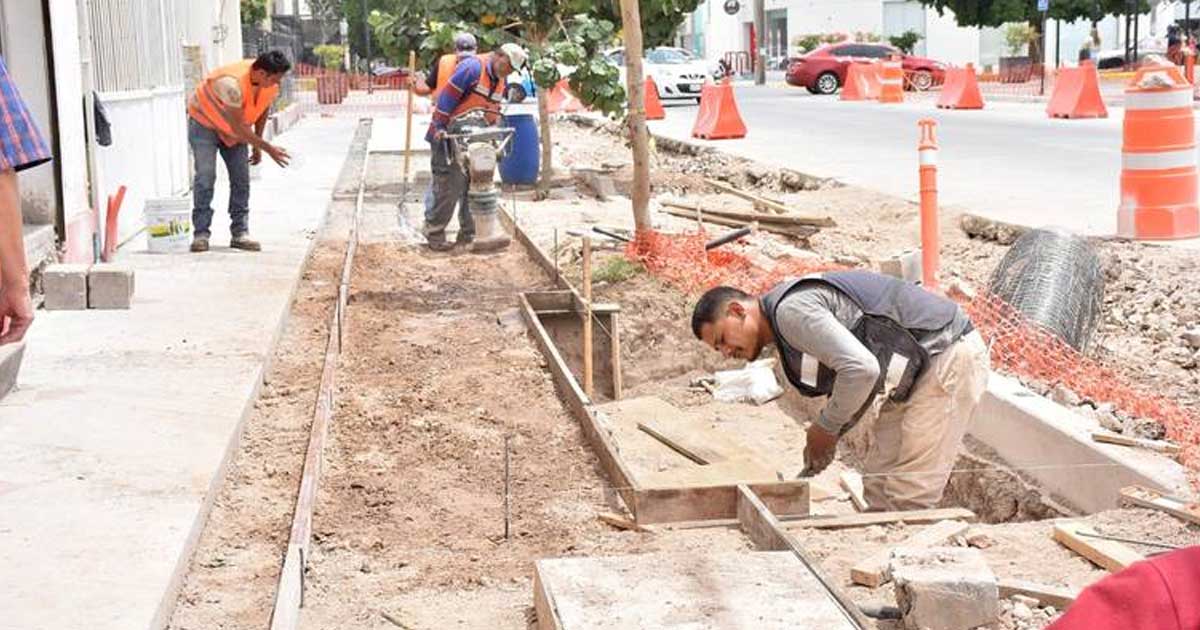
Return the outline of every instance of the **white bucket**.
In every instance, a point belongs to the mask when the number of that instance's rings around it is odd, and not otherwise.
[[[148,249],[152,253],[181,253],[189,251],[193,228],[191,223],[192,205],[190,197],[170,197],[172,198],[150,199],[145,201],[144,217]]]

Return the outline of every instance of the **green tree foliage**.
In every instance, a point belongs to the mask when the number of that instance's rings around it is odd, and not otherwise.
[[[907,54],[912,54],[916,44],[923,38],[920,34],[912,30],[906,30],[903,34],[889,37],[888,39],[890,44]]]
[[[241,24],[255,25],[263,21],[267,15],[267,0],[241,0],[240,5]]]

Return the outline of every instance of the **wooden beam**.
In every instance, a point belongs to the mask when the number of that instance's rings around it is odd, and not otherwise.
[[[947,520],[976,521],[976,514],[966,508],[940,508],[920,510],[887,512],[868,512],[848,515],[807,517],[800,520],[783,518],[789,528],[840,529],[862,527],[903,522],[907,524],[927,524]]]
[[[806,566],[853,625],[860,629],[872,627],[858,607],[837,584],[827,578],[818,563],[813,560],[795,538],[782,528],[777,518],[749,486],[743,484],[738,486],[737,518],[741,529],[758,549],[766,551],[790,551]]]
[[[661,201],[662,205],[676,208],[693,212],[702,212],[705,216],[712,215],[749,222],[767,223],[783,226],[831,227],[835,225],[834,221],[829,217],[822,218],[752,212],[737,210],[702,208],[699,203],[690,203],[683,200],[671,199]]]
[[[582,314],[583,372],[583,388],[589,399],[595,399],[593,365],[594,361],[593,352],[593,328],[591,303],[592,299],[592,285],[591,280],[592,268],[591,241],[590,237],[583,237],[582,242],[582,276],[584,307]]]
[[[634,513],[638,523],[643,525],[648,524],[721,519],[736,517],[738,500],[737,483],[727,485],[675,488],[639,488],[636,493],[637,508]],[[792,481],[748,485],[773,511],[790,514],[808,514],[810,507],[807,481]]]
[[[590,408],[590,401],[581,389],[526,297],[523,293],[520,297],[521,312],[535,341],[546,360],[548,366],[568,409],[582,428],[585,437],[597,456],[610,481],[622,498],[630,512],[637,518],[637,499],[633,476],[617,452],[607,431],[598,424]]]
[[[1133,563],[1144,559],[1143,555],[1123,543],[1097,538],[1084,536],[1080,534],[1096,534],[1095,530],[1080,521],[1062,521],[1054,524],[1052,536],[1055,540],[1095,564],[1111,572],[1118,571]]]
[[[1136,485],[1123,488],[1120,492],[1121,501],[1127,504],[1162,511],[1188,522],[1200,525],[1200,503],[1187,503],[1178,499],[1164,495],[1152,489]]]
[[[1010,598],[1014,595],[1022,595],[1036,599],[1043,606],[1052,606],[1061,611],[1069,607],[1078,596],[1079,590],[1073,588],[1047,585],[1018,579],[1000,579],[998,582],[1000,598],[1005,599]]]
[[[830,217],[814,217],[801,215],[794,213],[783,204],[778,201],[774,200],[742,190],[718,180],[706,178],[705,182],[709,185],[722,191],[753,202],[756,206],[765,208],[781,214],[805,220],[807,224],[819,227],[833,227],[837,223]]]
[[[861,561],[851,569],[851,578],[854,583],[875,588],[887,582],[887,568],[893,548],[925,548],[945,544],[951,537],[963,534],[970,525],[959,521],[941,521],[922,530],[900,543],[886,548],[872,556]]]
[[[541,579],[535,563],[535,568],[533,584],[534,592],[534,605],[537,630],[564,630],[556,609],[552,596]]]
[[[610,366],[612,385],[612,392],[613,400],[621,400],[623,396],[623,380],[621,358],[620,330],[618,313],[612,312],[608,315],[610,339]]]
[[[806,239],[816,233],[819,229],[805,226],[783,226],[772,224],[761,224],[757,225],[761,230],[801,239]],[[703,221],[728,227],[747,227],[751,222],[704,214]],[[695,213],[668,207],[664,207],[663,212],[675,216],[686,218],[693,218]]]
[[[868,510],[868,505],[864,497],[864,488],[862,475],[854,471],[844,471],[839,478],[839,483],[841,487],[849,493],[851,501],[858,512],[865,512]]]
[[[1161,440],[1151,440],[1131,437],[1120,434],[1104,431],[1095,431],[1091,435],[1093,441],[1130,447],[1138,447],[1166,454],[1178,454],[1181,450],[1180,446],[1169,441]]]

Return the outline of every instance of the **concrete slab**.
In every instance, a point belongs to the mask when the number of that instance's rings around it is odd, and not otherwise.
[[[0,346],[0,400],[10,393],[16,385],[23,359],[26,343],[21,342]]]
[[[1009,465],[1033,478],[1044,488],[1075,507],[1089,513],[1117,507],[1120,488],[1131,485],[1143,485],[1181,497],[1193,496],[1184,469],[1178,462],[1163,455],[1146,450],[1093,442],[1090,433],[1100,428],[1098,422],[1031,392],[1014,379],[992,373],[987,389],[973,419],[969,433],[996,451]]]
[[[357,120],[309,119],[284,136],[288,145],[309,157],[291,171],[268,166],[252,190],[251,232],[263,242],[264,252],[251,254],[227,249],[224,212],[217,212],[215,250],[205,254],[154,255],[144,252],[144,241],[135,241],[117,257],[137,273],[137,308],[128,310],[40,313],[26,340],[29,346],[19,389],[0,403],[0,568],[0,628],[30,630],[72,628],[157,630],[165,625],[190,554],[227,461],[282,324],[312,238],[323,217]],[[224,208],[228,189],[222,178],[213,207]]]
[[[368,144],[368,151],[372,153],[403,153],[405,149],[406,127],[406,118],[401,117],[378,117],[374,119],[371,138]],[[428,158],[430,146],[425,140],[425,135],[431,120],[430,114],[414,114],[412,122],[412,138],[410,148],[414,153],[422,153]]]
[[[667,553],[593,558],[542,559],[536,563],[535,596],[539,630],[558,628],[565,630],[671,630],[761,630],[807,628],[830,630],[853,627],[818,581],[791,552],[709,554]]]

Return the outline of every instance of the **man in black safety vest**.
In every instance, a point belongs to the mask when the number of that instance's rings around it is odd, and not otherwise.
[[[940,500],[973,413],[985,389],[988,375],[988,353],[981,337],[958,304],[909,283],[868,271],[840,271],[808,276],[783,282],[758,299],[732,287],[716,287],[703,295],[694,309],[692,326],[695,336],[727,357],[754,361],[768,344],[775,343],[782,374],[800,394],[811,397],[826,396],[829,400],[807,430],[803,476],[817,475],[833,461],[838,440],[883,396],[864,463],[864,496],[872,510],[904,510],[934,507]]]

